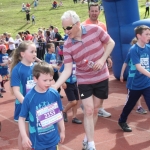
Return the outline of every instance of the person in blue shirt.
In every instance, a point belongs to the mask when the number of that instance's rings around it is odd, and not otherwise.
[[[33,77],[36,84],[26,95],[23,102],[20,114],[19,121],[19,128],[21,135],[23,148],[32,148],[32,150],[57,150],[58,144],[59,142],[63,143],[65,136],[65,130],[64,123],[62,115],[62,105],[60,97],[56,89],[50,88],[51,85],[53,80],[53,76],[54,72],[52,66],[45,62],[36,63],[33,69]],[[28,136],[25,127],[25,120],[29,115],[29,138]]]
[[[23,41],[14,52],[12,58],[11,67],[11,71],[10,82],[14,95],[16,98],[15,105],[14,120],[17,121],[18,121],[20,112],[21,111],[22,103],[26,94],[30,90],[32,89],[35,84],[33,80],[32,71],[34,64],[35,59],[36,61],[36,47],[34,43],[30,41]],[[19,132],[18,140],[18,144],[19,150],[22,150],[21,137],[21,136]],[[26,127],[28,133],[28,126],[26,123]],[[27,118],[28,120],[28,117]]]
[[[118,123],[121,128],[124,132],[132,132],[132,130],[128,125],[126,121],[127,121],[128,116],[136,104],[139,98],[140,98],[142,94],[150,111],[150,45],[148,45],[150,38],[150,29],[148,26],[142,25],[135,28],[135,35],[137,39],[137,43],[130,48],[130,65],[129,72],[127,80],[127,87],[128,91],[127,102],[123,109],[123,110],[118,121]]]
[[[68,102],[63,111],[63,115],[65,123],[66,122],[68,122],[67,114],[68,110],[70,110],[72,107],[72,123],[81,124],[82,124],[82,121],[76,118],[77,110],[78,103],[79,97],[77,83],[76,74],[75,76],[76,70],[76,65],[74,62],[73,65],[72,72],[70,76],[62,86],[65,92],[69,102]],[[62,73],[64,69],[64,64],[63,64],[60,69],[59,72]]]
[[[10,63],[10,61],[7,53],[6,46],[4,45],[0,45],[0,75],[2,76],[1,89],[0,88],[1,92],[6,92],[5,89],[4,85],[6,81],[7,82],[8,81],[8,77],[9,73],[8,70],[8,66]]]
[[[60,66],[57,62],[57,60],[55,52],[55,45],[52,43],[47,43],[47,54],[45,56],[45,62],[46,62],[52,65],[52,66],[54,70],[54,74],[53,78],[55,82],[57,81],[59,77],[58,70],[59,68],[60,70]],[[58,90],[59,94],[61,90],[59,87]],[[60,95],[61,99],[62,98],[64,97]]]
[[[129,52],[126,57],[125,62],[123,64],[121,71],[120,77],[120,81],[123,82],[124,78],[123,77],[125,70],[127,66],[130,67],[131,66],[130,63],[130,52]],[[140,114],[147,114],[147,111],[143,108],[141,103],[141,99],[140,98],[137,102],[137,108],[136,112]],[[137,43],[137,38],[136,37],[132,39],[131,44],[132,45]]]

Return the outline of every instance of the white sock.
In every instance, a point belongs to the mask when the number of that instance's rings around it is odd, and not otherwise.
[[[95,148],[95,144],[94,141],[90,141],[92,142],[88,142],[88,148],[93,147],[91,148]]]
[[[86,142],[88,141],[86,134],[83,141]]]

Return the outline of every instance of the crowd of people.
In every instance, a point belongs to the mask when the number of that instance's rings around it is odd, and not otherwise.
[[[0,84],[1,92],[5,92],[4,83],[9,80],[9,72],[10,74],[10,84],[15,97],[16,97],[15,106],[14,120],[18,122],[19,126],[18,146],[20,150],[24,148],[41,149],[57,149],[59,142],[63,142],[65,138],[65,127],[64,122],[68,122],[67,114],[68,110],[72,109],[72,123],[78,124],[82,124],[81,120],[77,119],[78,100],[81,99],[84,119],[83,121],[85,133],[85,136],[83,140],[83,150],[96,150],[94,139],[94,131],[98,116],[105,117],[110,117],[111,113],[106,111],[103,106],[105,101],[108,97],[109,83],[109,72],[108,68],[112,66],[112,61],[110,55],[114,47],[115,43],[108,33],[105,24],[99,21],[98,19],[100,12],[99,5],[92,2],[89,6],[89,18],[81,23],[79,17],[75,11],[66,11],[61,18],[63,28],[65,33],[64,37],[61,36],[57,27],[50,26],[48,29],[43,28],[39,28],[37,33],[32,34],[28,31],[18,33],[15,40],[12,38],[10,33],[5,33],[0,36]],[[132,130],[127,123],[127,118],[133,108],[141,96],[143,96],[149,109],[150,109],[150,72],[150,66],[149,62],[150,56],[150,48],[147,44],[150,39],[150,28],[144,25],[135,28],[135,33],[136,41],[131,48],[122,69],[120,79],[123,82],[123,74],[126,66],[129,65],[129,74],[127,82],[128,93],[127,96],[127,101],[119,118],[118,123],[122,130],[126,132],[131,132]],[[64,98],[60,94],[61,86],[65,91],[68,101],[67,105],[63,109],[61,99]],[[148,113],[142,107],[140,103],[136,112],[143,114]],[[51,85],[54,78],[55,84]],[[0,92],[0,98],[2,95]]]

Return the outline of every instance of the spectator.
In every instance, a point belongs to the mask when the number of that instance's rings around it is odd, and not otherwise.
[[[30,9],[30,5],[27,1],[26,8],[29,9]]]
[[[14,40],[11,36],[11,33],[9,33],[7,34],[8,40],[8,42],[4,42],[9,45],[9,50],[8,48],[7,52],[10,57],[13,51],[14,49],[15,51],[15,44]]]
[[[53,1],[52,6],[53,8],[57,8],[57,2],[55,1]]]
[[[25,11],[26,9],[26,7],[24,3],[22,3],[22,11]]]
[[[26,17],[27,23],[30,23],[30,11],[28,6],[25,11],[26,13]]]
[[[63,6],[63,2],[61,0],[58,6]]]
[[[74,4],[77,3],[77,0],[73,0]]]
[[[32,26],[34,24],[35,26],[35,17],[33,13],[32,15]]]
[[[146,7],[145,14],[145,19],[146,17],[147,13],[149,17],[149,8],[150,4],[149,0],[146,0],[145,7]]]
[[[16,38],[14,42],[15,44],[15,48],[18,48],[19,44],[23,41],[22,40],[19,34],[18,35],[17,33]]]
[[[38,40],[39,46],[37,50],[37,57],[42,60],[44,60],[45,48],[45,43],[46,41],[44,37],[44,34],[42,29],[39,29],[38,34]]]
[[[50,33],[50,39],[53,40],[54,40],[55,36],[54,27],[52,26],[49,27]]]
[[[33,3],[35,9],[36,8],[37,8],[38,3],[37,0],[34,0],[34,5]]]
[[[24,32],[24,40],[28,41],[28,40],[32,41],[32,37],[33,38],[29,31],[25,31],[27,32]]]

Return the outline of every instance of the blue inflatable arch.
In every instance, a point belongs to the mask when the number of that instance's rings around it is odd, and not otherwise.
[[[121,69],[129,49],[131,47],[130,43],[133,38],[135,37],[134,32],[134,28],[140,25],[145,25],[150,26],[150,19],[146,19],[140,20],[138,5],[138,1],[136,0],[102,0],[105,12],[105,15],[107,27],[108,32],[112,38],[115,42],[115,46],[113,51],[111,55],[112,57],[113,65],[112,69],[113,69],[114,76],[118,79],[120,79],[120,75]],[[127,77],[128,73],[126,69],[124,76],[125,79],[127,79]]]

